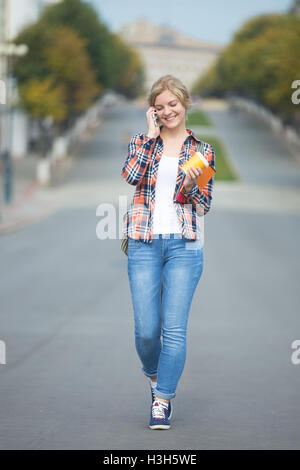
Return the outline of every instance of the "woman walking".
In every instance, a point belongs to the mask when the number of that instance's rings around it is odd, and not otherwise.
[[[132,203],[126,214],[123,231],[128,235],[128,274],[134,313],[136,349],[142,364],[142,371],[149,380],[151,389],[152,401],[149,428],[154,429],[169,429],[173,406],[170,401],[176,396],[176,389],[184,367],[186,356],[186,335],[188,318],[193,296],[203,270],[203,245],[199,236],[199,217],[203,216],[209,211],[212,198],[213,177],[201,191],[195,182],[202,171],[192,167],[184,179],[183,194],[179,192],[182,182],[182,166],[198,148],[202,143],[202,153],[215,170],[215,156],[213,147],[197,138],[192,130],[185,127],[186,111],[191,105],[190,97],[187,89],[181,81],[171,75],[166,75],[157,80],[153,85],[148,98],[149,108],[146,113],[148,129],[146,133],[135,134],[131,139],[128,146],[128,154],[121,173],[126,182],[136,187]]]

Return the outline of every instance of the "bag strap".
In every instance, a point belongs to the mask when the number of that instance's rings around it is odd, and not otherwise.
[[[203,149],[204,151],[204,142],[202,141],[200,141],[200,144],[197,140],[196,145],[196,151],[198,151],[202,153],[203,154],[204,154]]]

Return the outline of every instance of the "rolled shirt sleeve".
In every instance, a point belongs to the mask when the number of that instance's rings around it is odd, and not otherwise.
[[[144,134],[135,134],[131,139],[128,145],[128,153],[123,167],[121,172],[121,176],[123,177],[126,182],[132,185],[136,185],[140,182],[144,175],[147,169],[148,164],[149,164],[156,140],[155,138],[150,138]]]
[[[184,189],[183,200],[184,198],[184,203],[192,204],[196,207],[199,203],[204,211],[204,215],[209,211],[212,199],[212,194],[215,174],[208,182],[204,188],[200,191],[196,183],[195,182],[190,192]],[[210,166],[215,170],[215,153],[212,145],[211,144],[207,152],[206,152],[205,156],[209,162]]]

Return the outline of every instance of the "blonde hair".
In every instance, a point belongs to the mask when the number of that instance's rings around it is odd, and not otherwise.
[[[169,74],[159,78],[152,86],[151,90],[148,96],[148,100],[149,106],[155,106],[155,101],[157,96],[163,92],[164,90],[168,90],[174,94],[181,102],[185,109],[189,109],[192,105],[192,102],[188,91],[185,85],[177,78]]]

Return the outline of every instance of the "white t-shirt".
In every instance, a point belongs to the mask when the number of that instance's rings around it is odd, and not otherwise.
[[[178,161],[179,157],[170,157],[163,154],[160,161],[158,171],[155,189],[155,201],[153,219],[152,234],[175,233],[181,234],[182,232],[174,205],[173,199],[176,183],[178,171]]]

